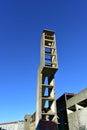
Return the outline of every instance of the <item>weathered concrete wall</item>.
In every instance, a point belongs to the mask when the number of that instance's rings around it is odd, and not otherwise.
[[[79,93],[74,96],[75,97],[70,98],[67,102],[67,112],[68,116],[69,130],[87,130],[87,88],[85,89]]]
[[[24,120],[24,130],[29,130],[30,128],[30,123],[31,115],[25,115]]]
[[[30,124],[30,129],[28,130],[35,130],[35,124],[36,126],[35,122],[34,122]]]
[[[76,104],[86,99],[87,99],[87,88],[86,88],[80,92],[73,97],[68,100],[67,103],[67,108],[69,108],[75,104]]]
[[[68,115],[69,129],[70,130],[87,130],[87,107],[81,110],[76,111]]]
[[[24,120],[24,130],[35,130],[35,121],[32,121],[32,116],[30,115],[25,115]]]

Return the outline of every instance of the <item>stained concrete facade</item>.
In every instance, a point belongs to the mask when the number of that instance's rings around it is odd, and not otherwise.
[[[57,104],[57,108],[58,122],[58,126],[59,130],[69,130],[68,122],[67,111],[67,103],[66,105],[67,101],[68,100],[74,96],[74,94],[70,93],[64,93],[63,95],[58,98],[56,102]]]
[[[67,110],[68,120],[69,130],[87,130],[87,88],[85,89],[79,93],[74,96],[75,97],[70,98],[67,102]]]
[[[87,130],[87,88],[77,94],[66,93],[62,95],[62,96],[57,99],[57,112],[59,119],[58,119],[59,121],[58,122],[59,130]]]
[[[30,129],[30,125],[31,115],[25,115],[24,118],[24,130],[29,130]]]
[[[33,115],[25,115],[24,120],[24,130],[35,130],[35,124],[36,126],[35,121],[36,116],[35,118],[36,114],[35,112]]]

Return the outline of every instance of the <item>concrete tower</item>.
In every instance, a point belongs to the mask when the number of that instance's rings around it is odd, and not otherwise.
[[[55,87],[54,80],[55,80],[54,76],[58,68],[57,54],[56,45],[55,33],[53,31],[47,30],[43,30],[42,36],[41,39],[41,54],[40,65],[38,71],[38,83],[37,88],[38,86],[37,91],[37,100],[36,117],[36,129],[38,130],[42,130],[49,129],[47,130],[53,129],[51,130],[57,129],[57,115],[56,106],[55,91]]]

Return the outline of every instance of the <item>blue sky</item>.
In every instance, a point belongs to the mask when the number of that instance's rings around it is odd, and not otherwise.
[[[0,105],[0,122],[14,121],[23,119],[25,114],[31,114],[35,111],[36,107],[36,98],[37,80],[37,76],[38,68],[40,61],[40,42],[41,36],[43,29],[47,29],[54,30],[56,35],[57,44],[58,58],[59,69],[55,75],[56,97],[57,98],[66,92],[73,93],[77,93],[87,87],[87,0],[43,0],[45,1],[37,0],[38,1],[32,0],[0,0]]]

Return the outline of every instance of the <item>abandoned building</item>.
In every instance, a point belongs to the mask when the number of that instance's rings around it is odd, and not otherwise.
[[[55,75],[58,69],[58,64],[56,44],[56,40],[54,31],[47,30],[43,30],[41,38],[41,54],[40,63],[38,71],[38,76],[37,93],[36,106],[36,110],[34,114],[30,115],[25,115],[24,117],[24,121],[18,121],[14,122],[2,123],[0,125],[0,130],[87,130],[87,88],[83,90],[77,94],[69,93],[65,93],[56,100],[55,93],[56,92],[55,87]]]

